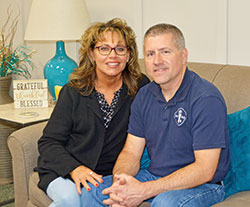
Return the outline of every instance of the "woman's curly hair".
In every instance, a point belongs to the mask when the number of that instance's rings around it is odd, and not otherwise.
[[[86,96],[92,93],[94,86],[94,82],[96,78],[96,65],[92,58],[91,53],[95,46],[98,41],[102,41],[105,39],[104,34],[109,31],[113,32],[117,32],[120,37],[120,41],[124,39],[127,47],[129,48],[130,56],[125,68],[122,73],[122,77],[124,82],[128,88],[128,95],[134,97],[137,92],[139,88],[139,81],[142,77],[138,62],[138,54],[137,47],[135,39],[136,39],[134,31],[129,27],[125,21],[118,18],[114,18],[106,23],[96,23],[89,27],[83,35],[81,41],[80,56],[80,60],[79,67],[75,69],[73,73],[71,74],[69,84],[74,88],[78,90],[81,94]]]

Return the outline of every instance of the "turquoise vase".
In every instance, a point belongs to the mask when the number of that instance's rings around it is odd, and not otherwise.
[[[65,46],[63,41],[57,41],[56,44],[56,53],[54,57],[47,62],[44,68],[44,75],[45,79],[48,79],[48,84],[49,90],[54,100],[56,100],[55,90],[55,86],[57,85],[62,86],[66,84],[69,80],[68,78],[71,73],[72,73],[74,69],[78,67],[76,62],[72,59],[68,57],[65,51]]]

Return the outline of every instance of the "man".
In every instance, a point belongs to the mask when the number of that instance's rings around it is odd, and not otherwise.
[[[110,185],[111,178],[104,179],[104,186],[95,189],[97,193],[92,193],[93,200],[99,200],[99,204],[91,204],[95,206],[102,206],[101,201],[106,205],[114,207],[132,207],[140,205],[144,201],[150,201],[152,207],[195,207],[210,206],[222,201],[224,197],[224,187],[222,181],[226,176],[229,165],[229,160],[227,116],[226,106],[223,98],[219,91],[210,83],[188,69],[186,65],[188,54],[182,32],[177,27],[167,24],[159,24],[150,28],[145,34],[144,41],[145,64],[148,75],[152,78],[153,82],[143,87],[138,93],[131,107],[131,111],[127,141],[117,160],[113,173],[113,184],[101,192],[107,196],[103,196],[97,191]],[[147,170],[140,170],[140,158],[146,145],[152,162]]]

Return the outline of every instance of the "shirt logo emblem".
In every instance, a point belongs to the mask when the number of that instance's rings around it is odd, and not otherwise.
[[[177,125],[178,126],[184,125],[183,124],[187,118],[187,114],[185,110],[182,108],[178,108],[176,112],[174,114],[174,118]]]

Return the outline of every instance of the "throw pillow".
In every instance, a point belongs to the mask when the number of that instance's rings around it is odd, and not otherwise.
[[[55,92],[56,100],[58,100],[58,98],[60,91],[62,87],[63,86],[55,85],[54,90],[55,88]]]
[[[140,168],[141,169],[147,169],[150,163],[150,160],[147,150],[146,146],[145,148],[141,159]]]
[[[242,191],[250,190],[250,107],[242,110],[228,115],[228,121],[230,140],[230,168],[228,173],[224,181],[226,197],[236,193]]]

